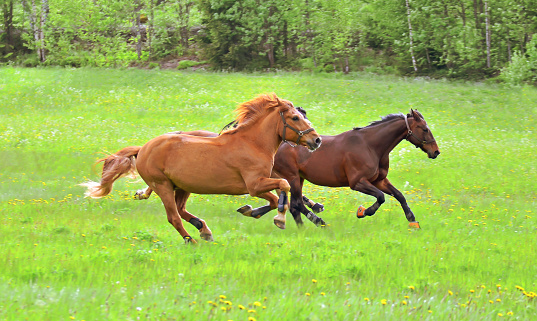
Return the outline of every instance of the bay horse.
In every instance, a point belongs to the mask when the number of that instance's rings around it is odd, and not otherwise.
[[[285,229],[285,213],[288,208],[287,194],[290,190],[290,184],[284,179],[270,178],[275,154],[282,142],[291,141],[312,151],[317,149],[321,144],[321,139],[310,123],[293,105],[290,101],[278,98],[275,94],[266,94],[239,105],[236,110],[236,126],[226,130],[216,137],[207,137],[179,134],[167,134],[156,137],[142,146],[129,146],[97,162],[104,162],[101,182],[89,182],[82,184],[88,188],[86,195],[95,198],[103,197],[111,192],[113,184],[118,178],[137,171],[148,186],[158,194],[165,208],[168,220],[175,228],[187,243],[196,243],[184,228],[181,218],[190,223],[199,230],[201,239],[213,241],[212,233],[204,220],[198,218],[187,211],[185,205],[190,193],[203,194],[222,194],[237,195],[248,194],[269,199],[271,203],[278,203],[278,213],[274,218],[275,226]],[[276,189],[281,191],[280,198],[269,192]]]
[[[434,159],[440,154],[438,146],[422,114],[412,108],[409,114],[391,114],[371,123],[366,127],[358,128],[333,136],[321,136],[323,144],[315,153],[310,153],[302,148],[294,148],[285,144],[281,145],[276,155],[273,171],[288,181],[291,187],[291,205],[290,210],[297,225],[302,225],[301,212],[318,225],[320,221],[304,205],[302,194],[304,179],[316,185],[332,187],[349,187],[353,190],[376,197],[376,202],[367,209],[361,205],[357,209],[357,217],[362,218],[374,215],[378,209],[385,201],[384,193],[390,195],[398,200],[404,212],[410,227],[419,228],[419,224],[401,192],[391,184],[387,177],[389,169],[389,154],[404,138],[427,154],[429,158]]]

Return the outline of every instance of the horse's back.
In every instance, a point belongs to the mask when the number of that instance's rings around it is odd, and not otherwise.
[[[227,137],[204,137],[181,134],[165,134],[151,140],[143,146],[138,155],[137,164],[138,171],[146,182],[160,175],[160,180],[165,177],[173,182],[176,187],[192,193],[205,194],[243,194],[247,192],[239,172],[233,165],[234,157],[228,150],[230,146],[226,143]]]

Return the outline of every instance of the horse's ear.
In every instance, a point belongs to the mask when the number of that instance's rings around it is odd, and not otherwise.
[[[411,113],[413,118],[417,121],[419,121],[423,120],[423,119],[419,113],[415,110],[411,109]]]

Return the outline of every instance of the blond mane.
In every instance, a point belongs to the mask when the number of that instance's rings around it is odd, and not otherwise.
[[[240,104],[238,106],[235,110],[236,115],[235,122],[236,125],[223,131],[222,134],[224,133],[233,132],[237,130],[248,126],[256,122],[260,118],[262,117],[272,108],[287,104],[290,108],[293,106],[291,102],[283,99],[279,99],[275,93],[268,94],[262,94],[251,100]]]

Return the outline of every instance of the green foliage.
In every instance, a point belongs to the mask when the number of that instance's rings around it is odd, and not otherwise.
[[[183,61],[179,61],[177,68],[178,69],[180,70],[185,69],[192,67],[197,66],[201,64],[203,64],[206,62],[202,62],[187,60],[181,60]]]
[[[522,54],[519,50],[515,52],[509,65],[502,69],[501,78],[503,80],[507,83],[513,85],[519,85],[525,83],[533,83],[537,82],[537,37],[534,37],[527,47],[528,48],[526,54]]]
[[[301,69],[328,72],[330,67],[337,72],[369,69],[392,70],[399,74],[408,74],[472,79],[497,76],[503,70],[510,73],[505,79],[520,78],[525,71],[521,57],[528,57],[531,40],[537,32],[537,2],[532,0],[456,1],[408,0],[410,11],[406,7],[406,1],[394,0],[343,0],[273,0],[263,1],[195,0],[166,1],[146,0],[133,1],[53,0],[26,1],[26,8],[18,1],[6,0],[1,3],[3,11],[0,22],[4,29],[10,30],[9,44],[2,44],[9,38],[6,33],[1,34],[0,61],[16,61],[23,65],[33,65],[25,58],[25,53],[41,50],[44,56],[38,58],[39,64],[69,66],[101,66],[105,67],[145,66],[147,61],[194,56],[208,61],[216,70],[234,70]],[[409,21],[412,26],[412,45],[418,71],[414,71],[410,50],[410,36]],[[43,22],[43,30],[32,22],[36,19]],[[515,60],[509,72],[505,67],[511,63],[511,56]],[[142,25],[136,24],[140,17],[144,17]],[[13,12],[9,13],[9,3],[13,3]],[[487,31],[490,35],[490,44],[487,44]],[[531,82],[531,78],[520,81]]]

